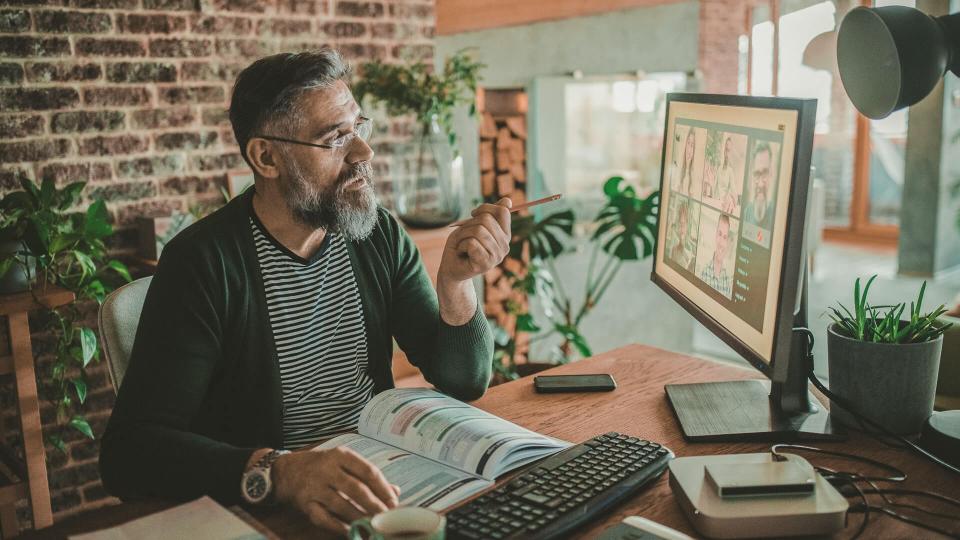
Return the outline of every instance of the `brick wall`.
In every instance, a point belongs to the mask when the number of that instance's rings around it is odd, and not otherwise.
[[[235,74],[254,59],[275,52],[304,50],[331,43],[353,62],[376,58],[393,61],[405,55],[433,56],[434,0],[47,0],[0,0],[0,193],[17,188],[19,178],[55,178],[58,182],[89,181],[86,195],[105,198],[115,220],[114,250],[122,256],[136,250],[136,234],[130,225],[137,216],[166,215],[201,203],[220,204],[227,171],[244,168],[225,112]],[[67,457],[48,447],[53,505],[56,518],[110,502],[100,485],[96,466],[97,445],[73,436]],[[102,433],[114,396],[102,365],[91,370],[91,387],[87,411],[96,435]],[[14,446],[19,440],[10,376],[0,379],[3,437]],[[377,133],[384,154],[392,140],[408,131],[400,120]],[[49,341],[36,334],[36,350],[49,349]],[[44,410],[44,421],[49,425],[53,411]]]
[[[750,0],[701,0],[699,22],[699,68],[703,75],[703,92],[737,94],[737,89],[739,62],[738,41],[739,36],[745,33],[747,10]]]

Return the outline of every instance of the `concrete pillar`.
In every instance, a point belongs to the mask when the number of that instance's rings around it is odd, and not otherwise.
[[[954,194],[953,186],[960,181],[960,105],[960,80],[949,72],[934,91],[909,111],[905,182],[900,219],[899,270],[901,274],[931,276],[960,265],[960,224],[958,220],[960,201]],[[934,16],[948,13],[947,4],[941,0],[919,0],[916,8]],[[950,2],[951,11],[956,11],[959,2]]]

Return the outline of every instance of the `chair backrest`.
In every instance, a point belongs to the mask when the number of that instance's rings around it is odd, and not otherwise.
[[[100,339],[103,351],[107,361],[109,374],[115,390],[117,392],[127,369],[144,302],[152,277],[146,277],[134,281],[119,288],[107,296],[100,308],[98,318]]]

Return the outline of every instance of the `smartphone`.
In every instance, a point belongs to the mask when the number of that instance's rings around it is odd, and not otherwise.
[[[534,379],[535,390],[540,393],[583,392],[592,392],[611,391],[616,388],[616,384],[612,376],[608,374],[590,374],[586,375],[568,375],[546,376],[535,376]]]

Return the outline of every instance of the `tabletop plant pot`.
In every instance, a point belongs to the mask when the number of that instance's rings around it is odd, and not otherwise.
[[[0,277],[0,294],[10,294],[26,291],[30,289],[35,266],[33,258],[22,254],[26,251],[24,244],[16,239],[5,239],[0,239],[0,258],[4,259],[16,255],[15,260]]]
[[[930,341],[906,344],[865,342],[839,334],[835,323],[828,328],[828,365],[830,390],[853,405],[859,413],[900,435],[914,434],[920,431],[925,420],[933,413],[943,336]],[[863,429],[861,423],[848,411],[833,402],[831,406],[831,417],[842,424],[858,429]]]

